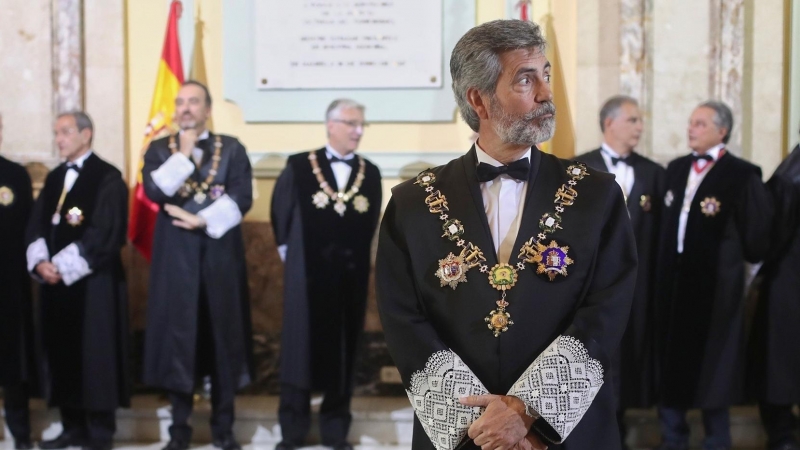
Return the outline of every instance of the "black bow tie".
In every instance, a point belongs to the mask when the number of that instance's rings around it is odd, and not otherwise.
[[[357,162],[356,158],[344,159],[331,155],[329,155],[329,161],[331,164],[336,163],[344,163],[350,165],[351,167],[355,167],[355,163]]]
[[[70,162],[66,164],[66,166],[67,170],[71,169],[77,172],[79,172],[81,171],[81,167],[76,163],[72,162]]]
[[[527,157],[513,162],[508,165],[498,167],[484,163],[480,163],[477,168],[477,177],[480,182],[487,182],[493,180],[498,176],[504,174],[521,181],[527,181],[529,176],[530,168],[530,162]]]
[[[615,166],[619,163],[621,162],[630,166],[632,166],[633,165],[631,160],[627,157],[621,158],[612,156],[610,157],[612,165]]]
[[[711,155],[707,154],[699,155],[694,155],[693,153],[692,158],[693,162],[695,162],[699,160],[704,160],[708,162],[712,162],[715,160],[714,159]]]

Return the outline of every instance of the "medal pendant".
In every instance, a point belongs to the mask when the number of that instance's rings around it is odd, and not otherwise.
[[[0,186],[0,206],[10,206],[14,201],[14,193],[9,187],[5,186]]]
[[[445,259],[439,260],[439,267],[435,273],[435,274],[440,280],[441,287],[448,286],[455,290],[458,284],[467,281],[466,274],[469,269],[462,256],[456,256],[451,252]]]
[[[82,211],[77,207],[73,207],[67,211],[65,217],[67,220],[68,224],[74,227],[81,225],[84,219],[84,215]]]
[[[205,201],[207,196],[204,192],[200,191],[196,192],[193,198],[196,203],[201,204]]]
[[[353,199],[352,203],[355,210],[359,213],[366,213],[369,209],[369,201],[365,196],[361,195],[356,195]]]
[[[514,324],[509,313],[504,308],[509,305],[506,301],[501,299],[496,302],[498,308],[491,311],[484,319],[489,330],[493,332],[494,337],[498,337],[502,333],[508,331],[508,328]]]
[[[713,217],[717,215],[721,209],[721,203],[714,197],[708,197],[699,203],[701,207],[701,212],[707,217]]]
[[[513,288],[517,282],[518,276],[516,269],[507,263],[499,263],[490,269],[488,277],[490,285],[497,290],[504,291]]]
[[[341,216],[344,216],[344,214],[346,210],[346,206],[344,202],[340,199],[335,204],[333,210]]]

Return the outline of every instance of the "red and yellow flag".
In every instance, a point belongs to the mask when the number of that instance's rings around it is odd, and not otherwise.
[[[160,60],[156,84],[148,120],[144,135],[144,140],[141,153],[142,158],[151,141],[169,133],[171,129],[175,111],[174,101],[184,80],[178,32],[178,24],[182,11],[182,5],[180,0],[173,0],[170,6],[166,35]],[[142,185],[141,170],[144,160],[140,158],[140,169],[132,205],[128,236],[132,244],[150,262],[154,227],[159,207],[146,196]]]

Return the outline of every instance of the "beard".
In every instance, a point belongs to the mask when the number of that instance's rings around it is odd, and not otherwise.
[[[551,139],[555,130],[555,104],[547,101],[534,111],[522,114],[511,114],[506,112],[495,98],[490,102],[490,113],[494,118],[493,129],[504,143],[525,146],[532,146]],[[553,114],[548,118],[535,120],[544,114]]]

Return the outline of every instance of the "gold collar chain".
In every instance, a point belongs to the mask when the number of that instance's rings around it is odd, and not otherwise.
[[[314,152],[309,152],[308,158],[312,167],[312,172],[315,176],[321,190],[312,196],[312,201],[318,209],[323,209],[327,207],[331,201],[335,202],[333,208],[335,212],[341,216],[344,216],[346,209],[346,203],[352,200],[354,210],[362,214],[367,212],[369,208],[369,201],[364,195],[357,195],[359,192],[365,177],[365,168],[366,164],[363,158],[359,155],[354,156],[358,159],[359,167],[353,185],[347,192],[343,191],[346,186],[340,187],[338,192],[333,190],[325,179]]]
[[[577,163],[567,167],[567,173],[571,179],[557,190],[554,201],[555,209],[553,213],[545,213],[539,221],[540,233],[523,244],[517,257],[519,261],[515,266],[505,263],[499,263],[490,269],[486,264],[486,259],[482,250],[474,244],[463,239],[466,230],[460,220],[448,216],[449,208],[446,196],[434,187],[436,177],[433,172],[424,171],[418,175],[415,183],[425,189],[427,195],[424,201],[430,213],[437,214],[442,222],[443,238],[454,241],[461,250],[458,255],[451,253],[439,261],[436,273],[442,287],[448,286],[455,290],[459,283],[467,282],[467,273],[471,268],[479,267],[480,272],[488,274],[488,282],[495,289],[501,291],[501,299],[495,302],[497,308],[492,310],[484,320],[496,338],[514,324],[506,309],[509,305],[505,293],[515,286],[518,279],[518,271],[525,270],[525,263],[537,264],[537,274],[547,274],[549,280],[553,281],[557,275],[567,276],[567,267],[575,262],[568,256],[569,247],[560,247],[554,239],[548,245],[544,244],[549,235],[562,228],[562,215],[567,207],[573,205],[578,194],[575,188],[578,181],[589,175],[584,164]]]
[[[209,171],[208,175],[205,180],[200,183],[191,179],[187,179],[184,184],[179,190],[180,197],[188,197],[193,193],[195,202],[199,204],[205,201],[210,189],[216,192],[220,190],[224,192],[224,187],[220,185],[218,186],[210,186],[218,172],[218,168],[221,160],[221,152],[222,144],[220,135],[216,135],[214,145],[215,149],[212,158],[212,166]],[[170,135],[168,147],[170,148],[172,155],[178,151],[175,135]]]

